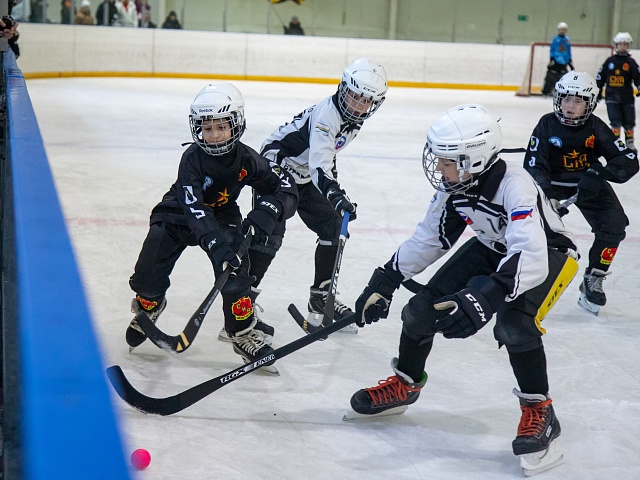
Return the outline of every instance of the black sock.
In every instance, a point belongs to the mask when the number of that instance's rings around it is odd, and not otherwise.
[[[399,355],[397,369],[403,373],[409,376],[416,382],[420,381],[424,370],[427,358],[432,348],[433,342],[431,341],[421,345],[420,342],[413,340],[406,336],[403,331],[400,338]]]
[[[547,372],[546,355],[542,344],[538,348],[524,352],[513,353],[509,352],[509,359],[521,392],[529,394],[539,394],[546,395],[549,390]]]

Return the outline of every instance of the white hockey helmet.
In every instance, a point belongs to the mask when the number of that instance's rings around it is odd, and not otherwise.
[[[563,22],[559,22],[557,25],[557,30],[564,30],[564,32],[565,34],[568,29],[568,27],[567,23]]]
[[[190,107],[189,121],[193,139],[208,155],[219,156],[232,150],[236,146],[245,130],[244,108],[245,104],[241,92],[229,82],[216,85],[210,84],[204,87],[196,96]],[[232,132],[231,138],[223,142],[211,143],[205,142],[202,135],[202,126],[204,122],[211,125],[228,121]]]
[[[615,48],[617,52],[617,45],[623,43],[628,44],[628,48],[630,48],[632,44],[633,40],[632,37],[629,32],[618,32],[613,39],[613,43],[615,47]]]
[[[350,122],[359,122],[371,117],[384,101],[388,88],[386,71],[384,67],[363,57],[356,60],[346,67],[343,73],[341,82],[338,89],[338,108],[343,119]]]
[[[572,71],[562,76],[555,86],[554,101],[554,110],[557,117],[561,123],[570,126],[578,126],[585,123],[597,105],[597,97],[599,90],[594,79],[589,73]],[[581,97],[586,103],[586,108],[584,114],[575,118],[569,118],[564,115],[562,109],[562,100],[569,96]]]
[[[483,106],[476,104],[463,104],[450,109],[442,116],[436,120],[428,130],[427,140],[423,153],[423,167],[428,180],[436,190],[451,193],[460,193],[467,190],[477,183],[477,176],[485,172],[497,160],[502,138],[501,128],[493,115]],[[446,181],[439,169],[439,159],[445,159],[455,163],[457,168],[459,181],[455,183]]]

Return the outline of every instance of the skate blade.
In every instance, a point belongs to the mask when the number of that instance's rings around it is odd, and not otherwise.
[[[361,414],[357,412],[350,408],[344,415],[342,419],[344,421],[360,420],[369,419],[375,419],[381,417],[396,415],[402,415],[408,408],[407,404],[399,407],[392,408],[376,414]]]
[[[358,334],[359,329],[355,324],[351,324],[337,331],[336,333],[347,334]]]
[[[598,316],[600,308],[600,306],[592,303],[588,300],[584,294],[581,294],[578,300],[578,305],[588,312]]]
[[[543,472],[561,464],[564,463],[564,458],[562,450],[557,439],[552,441],[547,450],[533,453],[520,455],[522,469],[524,476],[532,476]]]
[[[307,316],[307,323],[315,327],[320,327],[321,324],[324,318],[324,314],[320,313],[317,313],[309,312]]]

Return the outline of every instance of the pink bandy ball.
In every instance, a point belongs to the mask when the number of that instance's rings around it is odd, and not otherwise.
[[[151,456],[149,452],[145,449],[136,449],[131,455],[131,463],[133,467],[139,470],[143,470],[149,466],[151,460]]]

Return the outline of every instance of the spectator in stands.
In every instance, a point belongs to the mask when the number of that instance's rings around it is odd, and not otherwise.
[[[86,25],[95,25],[95,20],[91,12],[91,6],[89,0],[82,0],[82,4],[77,13],[74,20],[75,24]]]
[[[43,6],[44,0],[31,0],[31,13],[28,20],[32,23],[52,23],[49,19],[43,17]]]
[[[118,14],[118,25],[124,27],[131,27],[138,28],[138,14],[136,6],[133,0],[122,0],[115,3]]]
[[[157,26],[156,24],[151,21],[151,15],[150,10],[143,10],[141,16],[139,28],[156,28]]]
[[[71,14],[71,0],[61,0],[61,8],[60,13],[61,17],[60,24],[71,24],[72,15]],[[78,11],[74,11],[74,16],[76,12]]]
[[[182,29],[182,27],[177,18],[177,15],[175,11],[171,11],[160,28],[167,29]]]
[[[96,21],[97,25],[101,25],[112,26],[117,23],[118,17],[118,12],[115,4],[115,0],[104,0],[99,6],[96,12]]]
[[[136,0],[135,3],[138,14],[138,18],[141,22],[144,11],[149,11],[150,13],[151,7],[148,0]]]
[[[292,16],[288,27],[284,26],[284,35],[305,35],[304,31],[297,16]]]
[[[550,47],[550,61],[547,67],[547,72],[542,91],[542,95],[547,96],[551,94],[556,83],[569,69],[574,70],[572,59],[570,38],[567,36],[568,26],[565,22],[560,22],[557,26],[557,30],[558,34],[553,38]]]

